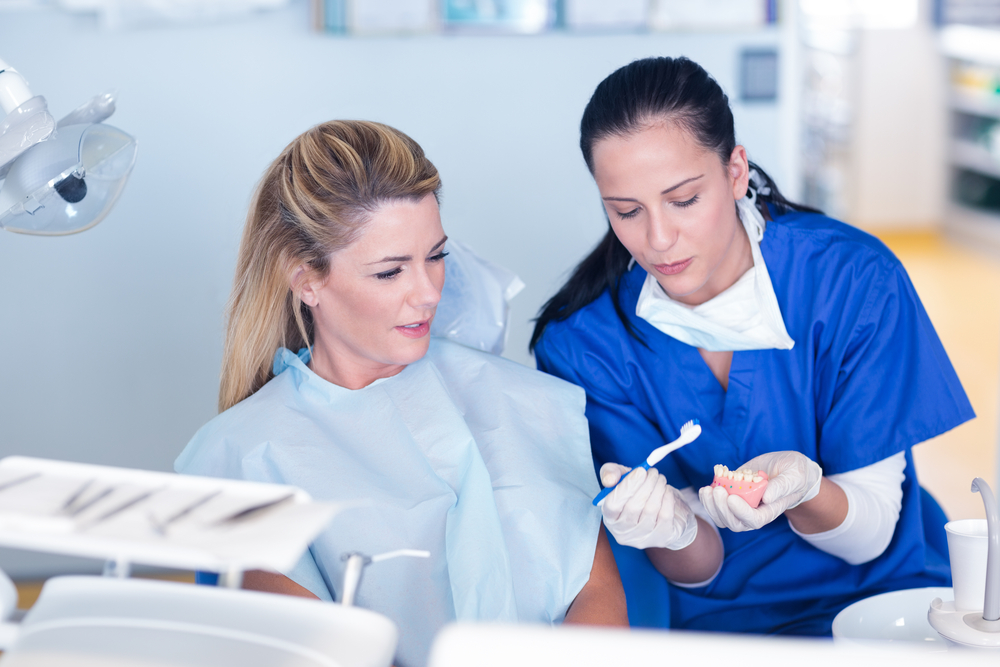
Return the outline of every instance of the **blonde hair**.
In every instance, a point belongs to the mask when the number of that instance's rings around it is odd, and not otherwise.
[[[279,346],[294,350],[311,346],[312,322],[309,307],[303,304],[290,280],[295,270],[304,265],[321,280],[328,276],[331,254],[352,244],[360,235],[371,214],[390,201],[420,199],[429,194],[438,195],[441,183],[436,169],[413,139],[389,126],[369,121],[331,121],[314,127],[291,142],[265,172],[254,194],[241,242],[231,298],[227,308],[227,321],[218,407],[222,412],[256,392],[272,377],[272,360]]]

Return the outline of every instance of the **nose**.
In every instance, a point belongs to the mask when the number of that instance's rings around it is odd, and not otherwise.
[[[435,264],[425,264],[413,272],[414,280],[408,300],[410,306],[417,309],[435,309],[441,298],[441,287],[443,283],[443,274],[444,270],[443,263]],[[441,280],[436,280],[438,277],[436,272],[440,272]]]
[[[646,232],[647,236],[647,243],[652,250],[659,252],[663,252],[668,250],[676,243],[679,236],[679,230],[664,210],[654,209],[648,218],[648,224]]]

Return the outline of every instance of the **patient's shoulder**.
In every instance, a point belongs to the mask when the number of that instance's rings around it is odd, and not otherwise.
[[[457,387],[474,382],[481,385],[484,381],[497,382],[497,389],[503,389],[505,383],[512,383],[521,388],[544,392],[577,393],[578,387],[560,379],[514,361],[441,338],[433,338],[426,358],[438,369],[446,383],[451,387]]]
[[[243,477],[234,465],[263,443],[280,441],[284,436],[280,425],[288,424],[289,407],[286,398],[289,378],[280,375],[264,385],[259,391],[211,419],[196,432],[175,462],[175,471],[183,473],[239,478]]]
[[[574,433],[585,428],[586,395],[582,389],[568,382],[510,360],[459,345],[448,341],[438,340],[433,343],[427,358],[435,367],[450,396],[471,428],[508,430],[526,427],[533,429],[555,429]]]

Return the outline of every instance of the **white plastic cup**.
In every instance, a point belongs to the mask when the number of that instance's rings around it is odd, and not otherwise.
[[[988,547],[987,519],[967,519],[948,522],[945,526],[952,574],[956,610],[971,611],[982,610],[984,606]]]

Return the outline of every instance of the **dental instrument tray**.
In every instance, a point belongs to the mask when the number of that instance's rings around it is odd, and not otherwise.
[[[327,525],[339,508],[336,504],[313,502],[306,492],[291,486],[184,475],[14,456],[0,459],[0,546],[108,560],[127,571],[131,563],[183,569],[236,573],[249,569],[287,570],[295,564],[315,536]]]

